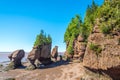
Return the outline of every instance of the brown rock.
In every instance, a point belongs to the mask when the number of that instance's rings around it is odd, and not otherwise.
[[[50,58],[51,56],[51,44],[46,44],[48,45],[44,45],[40,47],[41,54],[40,55],[41,58]]]
[[[80,59],[78,58],[83,59],[84,54],[86,49],[86,43],[85,42],[81,42],[77,40],[74,41],[74,47],[73,45],[74,49],[74,56],[73,57],[77,59]]]
[[[58,46],[55,46],[53,49],[51,54],[52,58],[53,58],[57,59],[58,55]]]
[[[93,28],[93,33],[100,33],[101,32],[98,26],[99,25],[95,25],[94,30]]]
[[[82,42],[84,42],[84,39],[80,34],[77,39],[77,41]]]
[[[8,56],[10,60],[14,63],[15,68],[21,66],[21,62],[22,58],[26,55],[25,54],[24,50],[17,50],[15,51],[11,54]]]
[[[62,60],[62,56],[57,56],[57,61],[61,61]]]
[[[99,23],[99,19],[97,17],[96,22],[96,23],[93,29],[93,33],[100,33],[101,32],[99,26],[98,27]]]
[[[108,36],[104,36],[104,34],[102,33],[97,33],[95,32],[91,34],[88,39],[88,42],[84,57],[83,62],[85,67],[87,67],[91,69],[100,70],[98,71],[104,72],[108,74],[110,76],[115,80],[119,80],[120,78],[119,74],[120,76],[120,45],[118,45],[118,42],[119,36],[116,35],[116,37],[113,37],[109,38]],[[94,51],[90,49],[90,44],[93,43],[97,45],[101,46],[102,50],[100,53],[96,54],[96,51]]]
[[[27,58],[32,65],[36,66],[35,63],[36,60],[39,60],[41,64],[47,65],[47,64],[51,63],[51,58],[49,57],[51,57],[50,53],[51,49],[51,44],[44,44],[46,45],[42,45],[33,47],[32,51],[30,52]]]
[[[39,58],[40,56],[40,51],[37,47],[33,47],[32,51],[28,54],[28,57],[27,57],[30,62],[30,63],[34,65],[35,60]]]
[[[69,54],[66,50],[65,52],[65,56],[67,59],[72,58],[73,58],[73,55]]]

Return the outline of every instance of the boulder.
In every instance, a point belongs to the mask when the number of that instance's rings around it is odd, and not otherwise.
[[[58,46],[55,46],[52,51],[51,56],[53,58],[57,59],[58,55]]]
[[[61,61],[62,60],[62,56],[60,55],[58,56],[57,57],[57,61]]]
[[[50,55],[51,51],[51,44],[43,44],[45,45],[41,45],[33,47],[32,51],[29,53],[27,59],[29,60],[30,64],[31,65],[35,67],[37,66],[35,63],[36,59],[37,60],[42,64],[46,65],[51,63],[51,53]]]
[[[21,62],[22,58],[26,55],[25,54],[24,50],[17,50],[15,51],[7,57],[11,60],[11,63],[9,64],[13,63],[14,68],[16,68],[20,66],[21,66]]]

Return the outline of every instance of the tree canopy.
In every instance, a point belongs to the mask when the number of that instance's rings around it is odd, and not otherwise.
[[[86,11],[86,15],[85,15],[83,23],[79,15],[75,16],[75,18],[72,18],[72,19],[68,26],[64,35],[64,42],[66,43],[67,47],[67,49],[66,49],[69,54],[74,54],[73,46],[74,40],[78,37],[76,36],[81,35],[84,39],[86,42],[89,35],[90,35],[92,31],[94,26],[96,23],[96,19],[99,19],[100,25],[99,23],[99,27],[102,33],[105,34],[109,34],[113,33],[117,31],[118,32],[120,32],[120,1],[118,0],[105,0],[103,4],[100,6],[97,5],[94,1],[95,0],[93,0],[92,5],[88,5],[88,7]]]
[[[68,44],[67,50],[71,55],[73,52],[73,42],[75,38],[79,35],[79,31],[81,24],[82,26],[82,21],[80,16],[78,15],[76,15],[75,18],[72,18],[71,22],[70,22],[66,31],[64,35],[64,42],[66,42],[67,46]]]
[[[79,36],[77,35],[80,35],[86,40],[88,36],[92,30],[92,25],[93,27],[95,17],[94,17],[96,10],[98,7],[95,3],[94,0],[91,6],[88,6],[86,13],[86,15],[83,23],[82,20],[80,16],[78,15],[76,15],[74,19],[73,17],[72,19],[68,26],[64,35],[64,41],[67,45],[67,49],[66,49],[69,54],[73,54],[74,50],[73,49],[73,44],[74,40]]]
[[[38,34],[34,43],[34,46],[45,45],[43,44],[48,44],[52,43],[52,39],[50,35],[46,36],[46,35],[42,29],[40,33],[41,34]]]

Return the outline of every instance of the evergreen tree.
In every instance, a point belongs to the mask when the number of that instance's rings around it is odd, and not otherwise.
[[[67,45],[67,50],[69,54],[73,54],[73,43],[75,39],[79,34],[80,29],[79,31],[81,24],[82,26],[82,21],[80,16],[78,15],[76,15],[74,19],[73,17],[69,25],[68,24],[68,28],[67,28],[65,33],[64,36],[64,41],[68,46]]]
[[[43,44],[48,44],[52,43],[52,39],[50,35],[49,34],[47,38],[43,30],[42,29],[39,35],[37,35],[36,40],[34,43],[34,46],[45,45]]]
[[[99,19],[100,25],[99,23],[99,27],[104,34],[110,34],[117,31],[118,32],[120,32],[120,1],[118,0],[105,0],[103,4],[104,5],[99,6],[96,4],[95,4],[94,0],[93,1],[91,6],[88,6],[84,20],[84,23],[82,23],[82,21],[80,17],[80,16],[77,15],[76,17],[72,19],[68,26],[64,35],[64,41],[67,45],[67,49],[66,49],[69,54],[74,54],[73,46],[74,40],[78,37],[76,36],[81,35],[85,40],[86,42],[88,37],[89,36],[92,31],[92,30],[95,25],[95,20],[98,19]]]

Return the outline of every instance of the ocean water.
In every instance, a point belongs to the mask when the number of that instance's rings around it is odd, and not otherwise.
[[[0,52],[0,63],[9,62],[11,60],[8,58],[8,54],[9,55],[13,52]],[[24,63],[27,59],[27,57],[28,53],[26,53],[24,58],[22,60]]]
[[[9,61],[8,54],[9,56],[10,52],[0,52],[0,62],[5,62]]]
[[[8,57],[8,55],[9,55],[13,52],[0,52],[0,63],[3,63],[11,61],[10,60]],[[24,59],[23,57],[22,62],[26,62],[27,60],[28,53],[26,53]],[[63,55],[64,53],[63,52],[59,52],[59,55]]]

